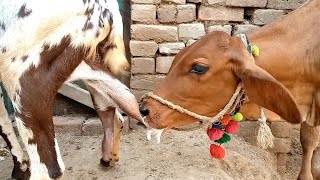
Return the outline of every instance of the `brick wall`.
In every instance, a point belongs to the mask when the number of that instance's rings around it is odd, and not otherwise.
[[[130,85],[134,93],[138,99],[144,93],[154,89],[156,83],[162,80],[168,71],[175,55],[184,47],[190,45],[206,33],[213,31],[224,31],[232,35],[248,32],[273,21],[273,20],[286,14],[302,4],[305,0],[132,0],[132,12],[131,38],[130,45],[132,57],[132,73]]]

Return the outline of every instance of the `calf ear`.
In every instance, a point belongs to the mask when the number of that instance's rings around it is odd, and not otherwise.
[[[296,124],[302,122],[302,118],[299,110],[296,103],[287,88],[279,82],[271,75],[263,69],[256,65],[251,59],[249,52],[238,42],[238,48],[231,48],[229,52],[233,63],[233,70],[234,74],[240,78],[244,85],[245,91],[251,101],[276,113],[288,122]]]

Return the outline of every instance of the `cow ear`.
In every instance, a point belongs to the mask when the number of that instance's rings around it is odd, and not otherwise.
[[[296,124],[302,122],[301,114],[295,101],[290,93],[286,87],[279,82],[271,75],[263,69],[258,66],[252,61],[252,57],[242,44],[237,41],[238,46],[229,49],[229,55],[231,56],[233,71],[236,76],[240,78],[240,79],[244,85],[245,91],[251,101],[276,113],[288,122]]]

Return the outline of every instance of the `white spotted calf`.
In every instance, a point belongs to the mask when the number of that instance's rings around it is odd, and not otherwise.
[[[0,71],[4,85],[13,104],[15,112],[15,118],[20,136],[27,151],[27,157],[23,152],[17,138],[14,133],[11,122],[6,112],[2,102],[0,106],[0,134],[7,142],[13,156],[14,164],[13,177],[17,179],[59,179],[62,175],[65,167],[63,163],[55,136],[52,115],[54,99],[60,86],[66,81],[70,81],[78,79],[83,79],[89,87],[95,106],[105,129],[105,135],[103,143],[103,156],[100,163],[108,165],[118,159],[118,141],[110,140],[110,133],[119,136],[119,131],[116,127],[120,126],[117,120],[121,119],[121,115],[115,108],[119,108],[135,118],[140,119],[137,102],[126,86],[114,78],[112,74],[119,74],[128,69],[128,63],[126,59],[122,36],[123,30],[121,17],[116,0],[44,0],[40,1],[30,0],[13,1],[9,0],[0,0]]]

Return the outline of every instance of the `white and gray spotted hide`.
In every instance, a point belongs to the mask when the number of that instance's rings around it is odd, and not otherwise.
[[[100,102],[98,106],[101,110],[106,110],[107,106],[111,104],[134,116],[139,117],[138,104],[128,88],[115,79],[112,74],[118,74],[127,69],[128,63],[126,59],[122,35],[123,31],[122,21],[118,6],[117,0],[0,0],[0,71],[2,80],[15,109],[18,130],[28,154],[29,161],[24,155],[16,137],[12,136],[14,132],[10,121],[5,111],[3,103],[1,105],[0,130],[7,136],[12,145],[11,152],[18,163],[21,172],[30,171],[30,179],[59,179],[64,171],[64,166],[54,134],[52,125],[51,106],[53,102],[52,98],[46,102],[40,100],[57,93],[56,87],[61,85],[65,81],[80,79],[86,80],[94,88],[107,99]],[[91,67],[87,62],[94,58],[98,55],[103,59],[103,64],[112,72],[108,73],[100,69]],[[39,107],[43,108],[40,114],[37,109],[31,109],[35,103],[42,103]],[[77,61],[80,55],[84,51],[82,59]],[[34,102],[25,101],[29,98],[33,98]],[[38,95],[33,92],[39,92],[39,97],[28,97]],[[48,75],[50,80],[44,80]],[[54,57],[52,60],[47,57]],[[73,54],[69,54],[73,49]],[[48,124],[40,124],[44,122]],[[41,157],[49,157],[44,159]]]

